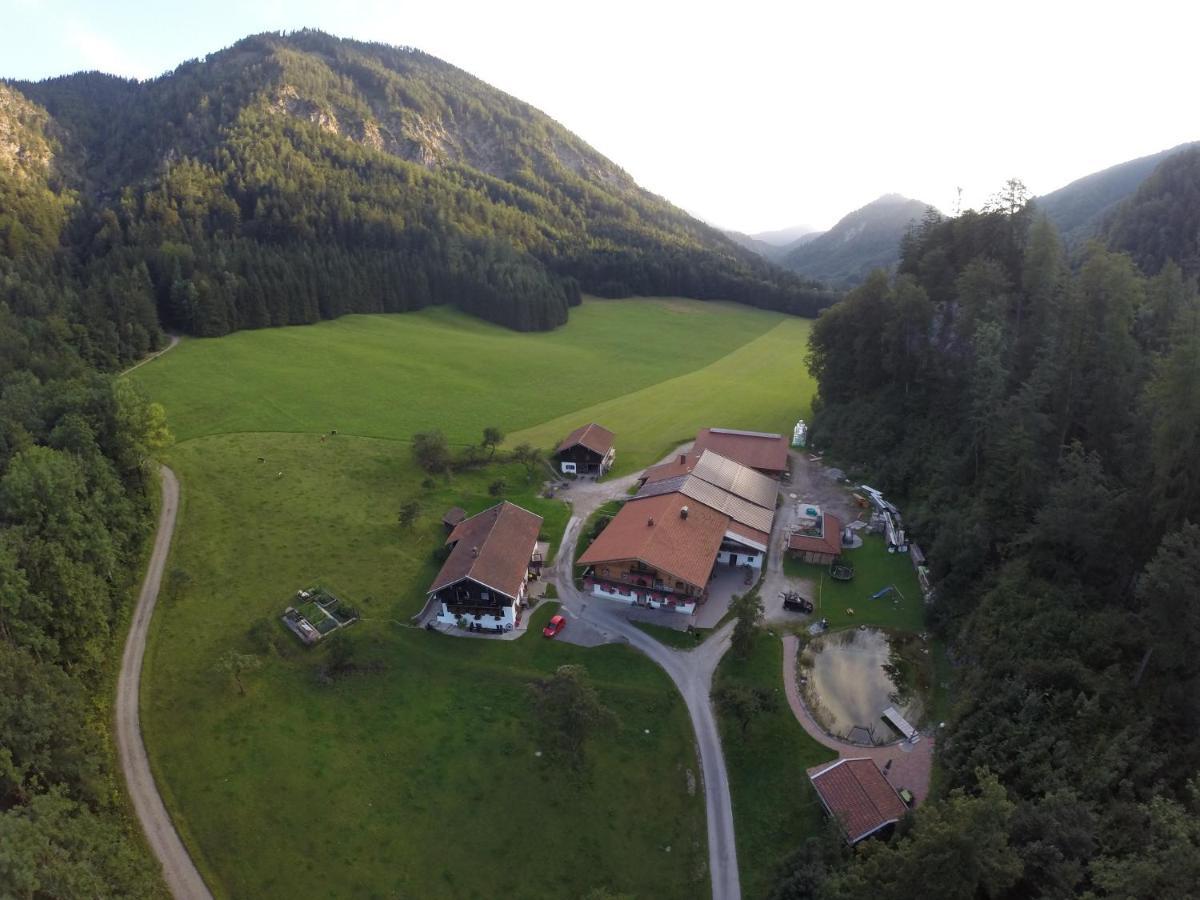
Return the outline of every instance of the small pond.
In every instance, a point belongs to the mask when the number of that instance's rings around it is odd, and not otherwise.
[[[916,728],[923,722],[931,678],[927,645],[916,635],[866,628],[835,632],[810,641],[800,654],[799,673],[804,700],[819,723],[832,734],[859,743],[887,744],[902,736],[880,717],[884,709],[892,705]]]

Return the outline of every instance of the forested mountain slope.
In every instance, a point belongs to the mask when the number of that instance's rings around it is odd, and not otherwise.
[[[805,277],[843,287],[858,285],[876,268],[892,269],[899,258],[901,242],[906,232],[921,221],[932,208],[927,204],[890,193],[842,218],[833,228],[811,240],[789,248],[779,260],[781,265]]]
[[[719,297],[811,316],[831,299],[826,293],[772,266],[638,185],[627,174],[546,116],[454,67],[418,51],[333,38],[315,31],[288,35],[258,35],[143,84],[92,72],[9,86],[6,95],[56,141],[50,160],[53,200],[72,196],[71,228],[62,233],[87,286],[102,287],[110,269],[143,271],[164,325],[210,336],[245,327],[309,322],[351,311],[400,311],[448,301],[494,321],[527,331],[560,325],[582,289],[604,295],[677,294],[705,299]],[[22,121],[0,107],[0,136]]]
[[[44,112],[0,84],[0,686],[0,895],[22,897],[159,896],[162,887],[126,813],[107,747],[109,678],[128,614],[129,593],[149,527],[148,454],[168,438],[160,409],[150,406],[131,385],[91,371],[94,366],[111,368],[155,346],[161,337],[143,266],[128,272],[101,260],[94,264],[106,274],[103,288],[84,282],[60,243],[78,206],[78,196],[63,185],[69,174],[55,166],[61,140]]]
[[[1080,178],[1061,188],[1036,199],[1037,205],[1057,228],[1068,248],[1078,247],[1088,239],[1101,235],[1108,220],[1119,205],[1133,194],[1147,177],[1165,160],[1194,145],[1186,144],[1168,150],[1122,163]]]
[[[929,221],[907,241],[895,278],[879,273],[816,321],[809,356],[819,384],[813,442],[904,500],[907,523],[929,559],[937,590],[930,613],[955,662],[955,707],[937,738],[946,795],[921,807],[899,837],[846,856],[839,846],[811,840],[786,867],[777,898],[910,898],[915,883],[929,897],[1185,898],[1200,884],[1200,615],[1195,599],[1200,570],[1200,366],[1200,295],[1173,260],[1144,275],[1128,256],[1091,243],[1078,269],[1072,271],[1060,236],[1011,185],[993,211]],[[1190,166],[1185,159],[1162,173],[1163,196],[1185,198],[1164,187]],[[1175,209],[1146,201],[1147,220]]]
[[[1144,271],[1156,274],[1170,259],[1178,264],[1186,276],[1200,276],[1200,145],[1170,155],[1161,162],[1130,198],[1116,209],[1107,225],[1106,236],[1110,247],[1128,252]]]

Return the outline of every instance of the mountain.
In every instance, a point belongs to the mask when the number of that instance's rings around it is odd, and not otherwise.
[[[797,225],[782,229],[760,232],[749,235],[752,239],[777,247],[783,247],[794,244],[802,239],[810,238],[822,233],[808,225]]]
[[[811,316],[832,300],[831,294],[771,265],[637,184],[626,173],[543,113],[441,60],[413,49],[338,39],[319,32],[255,35],[149,82],[134,82],[91,71],[40,82],[9,82],[0,112],[0,143],[11,148],[1,161],[31,154],[13,135],[39,129],[50,137],[31,152],[46,173],[41,201],[71,210],[54,235],[82,280],[77,290],[114,296],[113,279],[123,273],[147,290],[163,323],[190,333],[212,336],[240,328],[309,322],[350,312],[402,311],[449,300],[470,313],[522,330],[551,328],[564,322],[581,289],[603,295],[668,294],[732,300]],[[40,228],[53,218],[31,209],[21,231]]]
[[[772,254],[778,252],[778,247],[747,234],[731,230],[723,229],[722,233],[728,238],[740,246],[768,259],[772,258]]]
[[[780,240],[791,235],[790,239],[782,243],[775,243],[767,238],[730,230],[722,230],[724,235],[739,245],[756,253],[768,260],[777,263],[796,247],[802,246],[824,233],[819,231],[806,231],[807,226],[796,226],[798,227],[772,232],[765,232],[760,234]]]
[[[891,269],[898,263],[900,243],[911,224],[920,222],[927,213],[934,208],[925,203],[895,194],[888,194],[847,215],[828,231],[798,246],[793,246],[779,260],[779,264],[806,277],[840,287],[852,287],[863,280],[875,268]]]
[[[1036,204],[1057,228],[1068,247],[1076,247],[1102,231],[1106,220],[1120,203],[1132,195],[1143,181],[1166,159],[1188,148],[1200,146],[1200,143],[1190,143],[1144,157],[1124,162],[1078,179],[1059,189],[1036,199]]]
[[[1200,143],[1181,150],[1171,151],[1140,184],[1132,196],[1119,205],[1107,219],[1105,232],[1108,244],[1114,249],[1128,252],[1143,271],[1149,274],[1157,273],[1168,260],[1175,260],[1186,277],[1200,275]]]

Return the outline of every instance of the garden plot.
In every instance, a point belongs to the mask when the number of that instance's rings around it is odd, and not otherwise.
[[[282,618],[283,623],[306,644],[314,644],[330,633],[357,620],[357,613],[337,597],[320,587],[297,591],[295,599],[297,605],[287,607]]]

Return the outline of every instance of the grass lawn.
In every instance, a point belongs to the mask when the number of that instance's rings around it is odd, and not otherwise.
[[[628,647],[585,649],[532,636],[504,642],[448,638],[408,627],[438,566],[431,553],[446,537],[440,516],[455,504],[473,513],[496,503],[487,486],[501,477],[509,499],[542,515],[554,551],[571,512],[564,502],[539,498],[520,466],[506,464],[430,481],[413,465],[405,440],[417,431],[440,426],[453,441],[475,441],[486,424],[547,446],[602,405],[626,471],[651,461],[676,439],[705,424],[781,429],[808,411],[810,382],[799,374],[809,322],[733,306],[679,301],[593,301],[572,312],[571,324],[549,335],[519,335],[440,308],[403,316],[354,316],[314,326],[245,332],[214,340],[191,340],[130,375],[164,406],[180,441],[162,456],[182,479],[181,511],[163,595],[152,626],[144,671],[142,722],[155,776],[184,838],[217,896],[374,897],[581,897],[597,886],[642,897],[693,897],[708,892],[703,797],[687,793],[688,772],[696,773],[693,738],[682,702],[663,673]],[[586,665],[623,726],[596,738],[588,777],[552,772],[534,754],[524,685],[567,661]],[[297,589],[321,583],[359,611],[362,621],[307,650],[277,621]],[[244,675],[246,698],[215,667],[228,648],[259,655],[262,668]],[[349,647],[363,663],[355,674],[332,680],[320,677],[328,657]],[[410,529],[397,525],[397,511],[412,498],[421,510]],[[650,354],[627,337],[648,330],[662,340]],[[534,611],[535,624],[556,608],[549,603]]]
[[[816,387],[804,363],[811,320],[783,317],[776,326],[706,367],[575,411],[510,435],[509,442],[527,441],[538,446],[549,446],[580,422],[610,423],[616,434],[617,457],[612,474],[619,475],[637,471],[659,460],[681,442],[692,439],[699,427],[714,426],[789,433],[798,417],[811,418],[811,399]],[[656,343],[652,356],[664,352]]]
[[[765,897],[773,887],[779,863],[808,837],[823,828],[824,816],[819,801],[808,780],[805,769],[836,757],[832,752],[812,739],[796,720],[785,697],[782,679],[782,640],[763,631],[749,658],[743,661],[728,653],[719,665],[713,684],[740,683],[776,691],[776,709],[753,720],[744,735],[738,722],[719,717],[731,791],[743,896],[751,900]]]
[[[784,560],[785,575],[811,579],[817,583],[815,618],[827,617],[831,629],[863,624],[920,632],[924,630],[924,600],[910,559],[907,554],[888,554],[883,536],[868,535],[862,548],[843,551],[843,556],[855,566],[855,577],[849,582],[836,581],[829,576],[827,567],[803,563],[788,554]],[[894,594],[875,600],[869,599],[871,595],[889,585],[895,585],[903,596],[902,601]],[[853,615],[847,613],[847,609],[854,609]]]
[[[690,633],[651,623],[634,621],[633,625],[665,645],[678,649],[685,650],[693,649],[705,640],[711,632],[707,629],[695,629]]]
[[[784,322],[803,341],[812,322],[729,304],[676,300],[590,300],[572,311],[569,325],[548,333],[517,333],[471,317],[444,306],[402,315],[353,315],[312,325],[245,331],[214,339],[186,339],[172,352],[130,374],[152,397],[168,399],[171,425],[178,439],[230,432],[329,432],[406,440],[414,433],[440,427],[454,443],[478,442],[482,428],[493,424],[515,432],[564,415],[561,434],[543,431],[539,446],[551,446],[584,421],[566,415],[709,366]],[[793,382],[785,389],[792,398],[790,420],[807,411],[803,386]],[[618,431],[618,462],[624,450],[619,414],[613,420],[597,419]],[[629,338],[638,334],[654,335],[652,353]],[[792,426],[777,415],[771,419]]]
[[[580,895],[595,886],[684,897],[701,885],[706,850],[702,799],[687,793],[687,770],[697,771],[686,711],[666,676],[630,649],[615,647],[589,651],[529,636],[514,643],[445,638],[403,625],[424,603],[423,588],[437,568],[429,552],[445,535],[439,519],[452,498],[472,509],[496,501],[485,494],[494,474],[483,470],[423,493],[423,514],[411,530],[399,529],[390,492],[419,478],[393,442],[348,438],[321,444],[308,435],[230,435],[179,444],[167,460],[182,475],[185,530],[170,563],[169,581],[147,655],[142,721],[160,784],[213,888],[219,896],[547,896]],[[557,777],[534,755],[524,685],[567,661],[586,664],[624,726],[596,742],[590,778]],[[355,602],[364,619],[312,651],[304,651],[275,621],[297,587],[318,583]],[[334,643],[351,641],[380,668],[322,685],[317,673]],[[245,699],[213,666],[229,646],[259,655],[264,667],[248,675]],[[514,866],[467,864],[461,858],[471,846],[526,861]],[[528,858],[520,850],[544,834],[554,834],[558,861]],[[562,503],[514,495],[519,503],[556,516],[560,534],[567,515]],[[314,866],[311,856],[324,846],[329,852]],[[254,462],[264,452],[273,465]]]

